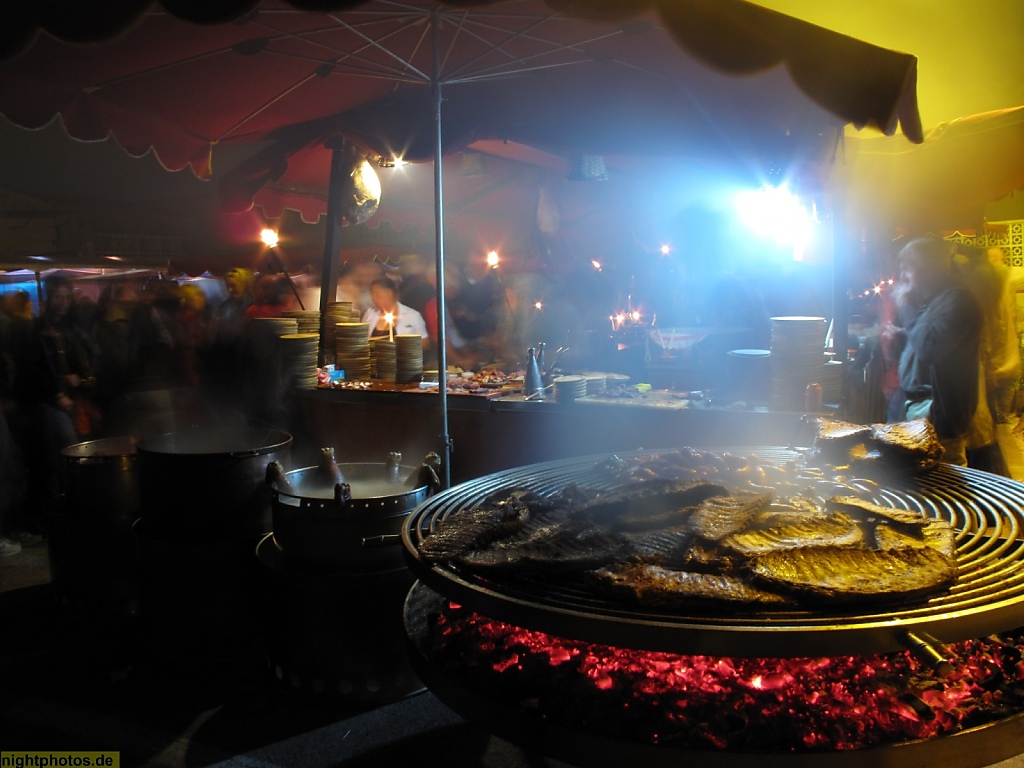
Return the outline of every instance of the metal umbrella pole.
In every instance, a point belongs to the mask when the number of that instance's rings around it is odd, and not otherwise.
[[[434,194],[436,272],[438,372],[438,387],[442,456],[440,481],[443,489],[449,488],[451,483],[450,465],[452,449],[448,420],[447,379],[445,283],[443,187],[442,156],[442,87],[440,77],[440,48],[438,15],[435,10],[431,15],[433,54],[433,76],[432,80],[434,120]]]

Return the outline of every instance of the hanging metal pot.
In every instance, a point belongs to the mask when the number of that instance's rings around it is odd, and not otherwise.
[[[384,463],[335,463],[333,449],[325,448],[319,465],[287,472],[276,462],[267,466],[266,479],[272,498],[273,543],[281,550],[282,561],[287,568],[301,573],[355,573],[404,567],[400,535],[405,517],[441,487],[436,472],[440,460],[437,454],[429,454],[420,466],[403,465],[401,454],[392,452]]]

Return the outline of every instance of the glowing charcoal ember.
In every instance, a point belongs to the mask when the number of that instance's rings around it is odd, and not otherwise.
[[[851,750],[941,736],[1000,719],[1024,710],[1024,630],[946,646],[954,671],[943,678],[911,653],[817,658],[751,659],[644,652],[570,640],[500,622],[449,605],[431,622],[430,661],[460,682],[510,706],[557,724],[619,738],[682,749],[795,752]]]

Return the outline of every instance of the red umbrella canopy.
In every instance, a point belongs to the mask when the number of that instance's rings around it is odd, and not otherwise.
[[[350,0],[233,2],[169,0],[157,5],[113,4],[97,15],[77,0],[38,0],[28,20],[0,11],[7,33],[0,73],[0,111],[19,126],[41,127],[59,113],[72,137],[91,141],[113,134],[129,153],[140,156],[152,147],[169,170],[190,165],[201,178],[212,174],[211,155],[217,144],[264,139],[283,127],[330,117],[332,127],[374,150],[424,159],[432,155],[431,83],[443,83],[446,148],[451,149],[479,139],[511,140],[552,150],[679,152],[747,152],[784,137],[815,137],[840,124],[871,125],[890,135],[900,126],[911,141],[922,139],[916,104],[916,60],[738,0]],[[34,24],[45,31],[24,42]],[[79,42],[116,33],[96,45]]]

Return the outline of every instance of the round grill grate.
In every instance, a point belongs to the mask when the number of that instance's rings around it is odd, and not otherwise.
[[[419,544],[441,521],[460,508],[478,504],[496,491],[515,486],[528,488],[541,495],[552,495],[571,483],[592,490],[607,490],[619,482],[599,466],[607,456],[592,456],[513,468],[451,488],[422,503],[406,520],[402,535],[407,563],[419,579],[446,597],[490,617],[551,634],[617,646],[676,653],[755,657],[785,657],[896,652],[921,642],[953,642],[1024,626],[1024,484],[984,472],[942,464],[899,485],[884,486],[869,478],[843,480],[845,489],[869,501],[896,508],[917,510],[930,517],[948,521],[956,531],[958,580],[948,592],[918,604],[871,612],[831,609],[713,613],[672,613],[624,605],[606,598],[573,577],[514,575],[492,580],[450,564],[431,564],[418,556]],[[742,450],[751,461],[793,465],[801,459],[802,452],[774,447]],[[820,497],[844,492],[823,481]],[[651,451],[618,455],[626,460],[653,455]]]

